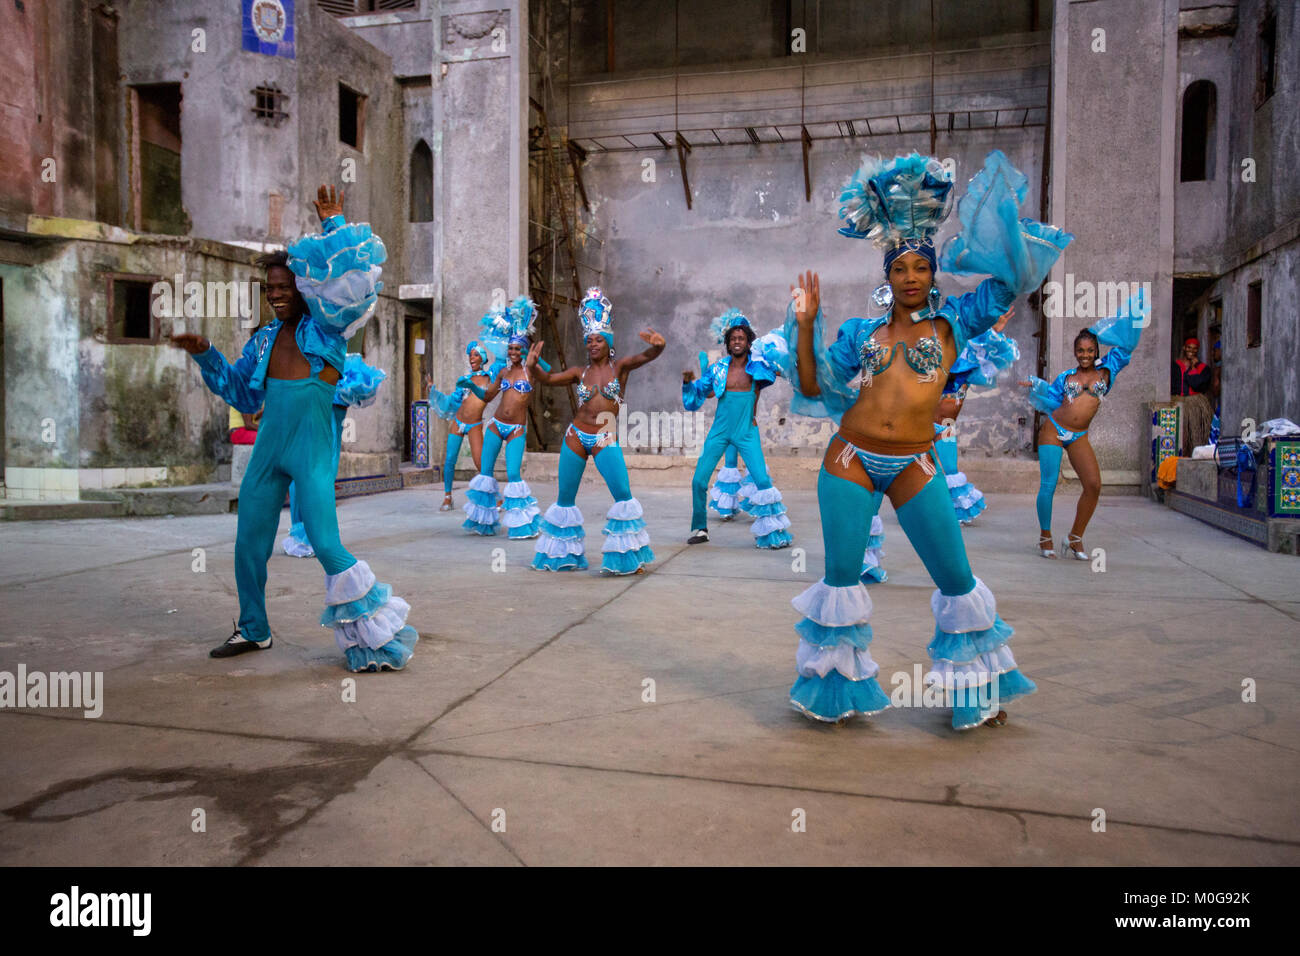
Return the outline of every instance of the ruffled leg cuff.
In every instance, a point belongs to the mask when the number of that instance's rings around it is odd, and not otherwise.
[[[526,481],[509,482],[505,487],[503,493],[504,500],[500,523],[505,526],[511,539],[529,539],[537,537],[540,533],[540,512],[536,498],[532,494]]]
[[[643,517],[643,510],[636,498],[616,501],[607,513],[607,519],[602,533],[605,537],[602,552],[601,573],[613,575],[623,575],[635,573],[644,565],[654,561],[654,555],[649,545],[649,537]]]
[[[709,492],[708,501],[709,506],[721,516],[725,518],[733,517],[740,509],[740,497],[738,493],[741,486],[741,472],[737,469],[725,467],[719,470],[716,480]]]
[[[562,507],[554,503],[540,519],[540,533],[532,565],[533,569],[554,571],[583,570],[589,567],[585,555],[585,533],[582,514],[576,506]]]
[[[403,599],[392,594],[390,585],[378,582],[366,562],[358,561],[339,575],[326,575],[326,607],[319,620],[322,625],[333,629],[336,642],[345,655],[351,670],[401,669],[409,658],[419,634],[405,623],[410,607]],[[355,661],[367,666],[352,666]]]
[[[787,547],[792,543],[793,538],[789,530],[790,524],[780,491],[774,487],[755,491],[743,502],[742,507],[756,519],[752,527],[756,547],[776,549]]]
[[[282,549],[287,554],[294,557],[309,558],[315,555],[314,549],[307,538],[303,523],[292,524],[289,534],[281,542]]]
[[[987,508],[987,504],[982,493],[966,480],[965,474],[960,472],[947,476],[947,483],[954,510],[960,523],[969,523]]]
[[[890,699],[880,687],[875,677],[854,681],[846,678],[836,670],[823,677],[799,675],[790,690],[790,704],[808,718],[829,722],[837,722],[853,716],[870,716],[888,709],[891,705]]]
[[[864,552],[861,574],[860,578],[863,584],[884,583],[887,579],[887,572],[882,565],[884,554],[883,549],[879,547],[868,547]]]
[[[461,526],[468,532],[486,536],[495,535],[499,521],[499,511],[497,503],[500,487],[496,479],[488,475],[480,474],[471,479],[466,492],[467,501],[462,507],[467,515],[467,519]]]

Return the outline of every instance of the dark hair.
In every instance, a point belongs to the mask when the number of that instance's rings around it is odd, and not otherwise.
[[[1080,331],[1076,336],[1074,340],[1074,344],[1076,348],[1080,341],[1086,339],[1091,340],[1099,355],[1100,353],[1100,345],[1096,335],[1090,329],[1086,328]]]
[[[253,260],[253,264],[267,273],[270,268],[278,266],[288,268],[288,251],[280,250],[278,251],[270,252],[257,255]]]
[[[732,332],[740,328],[746,335],[748,344],[752,344],[756,337],[752,328],[747,325],[739,325],[739,324],[727,329],[724,341],[729,342]]]

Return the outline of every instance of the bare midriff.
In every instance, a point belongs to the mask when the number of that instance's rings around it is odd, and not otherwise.
[[[521,392],[513,388],[507,388],[505,382],[527,381],[528,377],[522,366],[511,366],[502,375],[501,398],[494,417],[505,424],[524,424],[532,392]]]
[[[592,392],[592,396],[587,402],[579,404],[574,416],[573,423],[576,428],[589,434],[616,428],[619,404],[605,396],[602,391],[614,378],[612,365],[606,369],[590,368],[585,373],[584,383]],[[620,388],[625,387],[625,379],[620,381]]]
[[[481,422],[486,403],[471,392],[467,390],[456,413],[456,417],[466,425]],[[491,383],[487,375],[480,372],[470,377],[480,387],[486,389]]]
[[[294,380],[308,378],[312,375],[310,362],[297,345],[295,334],[296,327],[285,324],[277,331],[266,371],[266,378]],[[336,385],[340,377],[339,371],[326,362],[319,375],[320,379],[331,385]],[[291,332],[287,335],[281,335],[287,329]]]
[[[1097,370],[1091,373],[1078,373],[1067,378],[1065,382],[1076,381],[1082,386],[1082,392],[1072,401],[1064,402],[1061,407],[1052,412],[1052,416],[1061,427],[1073,431],[1084,431],[1088,429],[1100,406],[1100,400],[1088,390],[1090,385],[1099,380],[1103,380],[1106,374],[1104,370]]]

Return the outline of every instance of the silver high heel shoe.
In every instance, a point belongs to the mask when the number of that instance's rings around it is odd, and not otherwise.
[[[1071,558],[1084,561],[1091,561],[1090,556],[1086,553],[1075,549],[1073,544],[1076,540],[1080,546],[1084,543],[1081,536],[1070,534],[1066,540],[1062,542],[1062,549],[1067,559]]]
[[[1050,548],[1051,543],[1051,538],[1050,534],[1045,536],[1040,534],[1039,545],[1039,551],[1040,557],[1051,559],[1057,559],[1058,555],[1056,551]],[[1043,541],[1046,541],[1049,547],[1043,548]]]

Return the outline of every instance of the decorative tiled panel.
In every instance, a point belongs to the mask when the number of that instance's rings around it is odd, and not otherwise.
[[[1167,457],[1176,457],[1179,453],[1178,433],[1179,429],[1179,408],[1176,404],[1163,407],[1158,407],[1153,414],[1152,427],[1152,462],[1150,480],[1152,484],[1156,484],[1159,466]]]
[[[429,426],[430,405],[426,400],[418,400],[412,403],[411,440],[411,450],[412,464],[417,468],[424,469],[430,467]]]
[[[1270,514],[1279,517],[1291,517],[1300,516],[1300,440],[1277,440],[1273,442],[1270,482]]]

